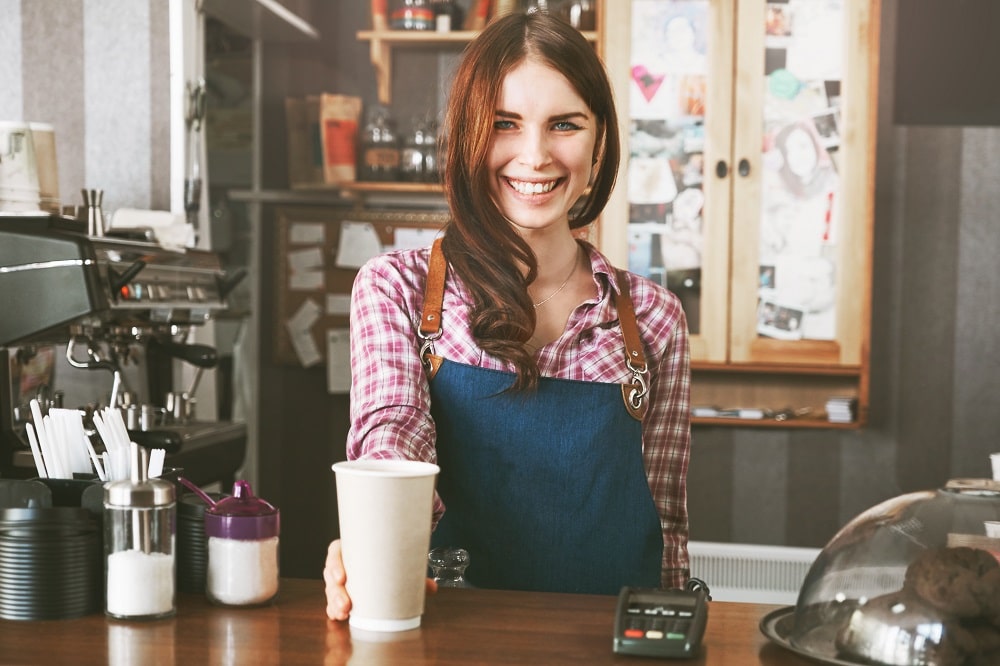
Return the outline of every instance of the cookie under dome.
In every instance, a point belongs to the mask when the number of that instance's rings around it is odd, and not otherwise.
[[[1000,539],[987,536],[985,522],[1000,521],[1000,482],[984,479],[957,479],[948,482],[943,489],[901,495],[865,511],[843,527],[823,549],[804,580],[794,612],[778,633],[786,647],[829,663],[886,664],[894,666],[966,666],[1000,663]]]

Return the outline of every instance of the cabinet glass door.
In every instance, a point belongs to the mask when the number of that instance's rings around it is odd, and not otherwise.
[[[851,0],[788,0],[764,2],[741,2],[737,22],[737,68],[740,80],[748,83],[737,89],[734,138],[733,223],[732,323],[730,361],[739,362],[846,365],[858,362],[859,346],[853,343],[864,324],[857,305],[868,300],[851,294],[853,273],[864,273],[869,253],[853,242],[859,224],[846,222],[867,218],[859,209],[857,192],[867,156],[858,141],[864,134],[866,100],[860,97],[850,109],[844,103],[858,87],[852,84],[850,51],[861,52],[863,44],[849,48],[847,22]]]
[[[732,38],[732,15],[709,0],[632,0],[631,9],[628,81],[618,81],[619,101],[627,109],[628,135],[627,189],[628,259],[629,269],[659,282],[681,297],[688,319],[694,360],[726,360],[726,321],[730,196],[727,181],[714,176],[717,164],[726,169],[731,140],[731,78]],[[623,89],[627,89],[627,104],[622,99]]]

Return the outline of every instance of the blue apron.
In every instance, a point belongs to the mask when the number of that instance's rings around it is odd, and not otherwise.
[[[432,412],[437,432],[436,447],[440,472],[436,488],[447,509],[432,536],[432,546],[461,546],[471,554],[466,579],[475,587],[542,591],[617,594],[623,585],[659,588],[663,546],[661,526],[645,474],[642,455],[641,423],[625,408],[622,385],[541,377],[537,390],[507,393],[515,374],[438,359],[430,383]]]

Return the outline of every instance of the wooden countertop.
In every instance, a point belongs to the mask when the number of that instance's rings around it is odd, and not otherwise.
[[[695,660],[666,661],[616,655],[611,651],[615,596],[554,594],[446,588],[428,597],[421,629],[396,634],[366,634],[325,618],[323,586],[320,580],[282,579],[280,595],[273,605],[264,608],[234,609],[211,606],[202,595],[179,594],[176,617],[148,622],[120,622],[95,614],[72,620],[44,621],[0,620],[0,661],[5,664],[107,664],[111,665],[270,664],[452,665],[489,664],[645,664],[666,663],[738,666],[757,663],[767,666],[807,666],[816,664],[770,642],[758,629],[759,621],[776,606],[711,601],[702,656]]]

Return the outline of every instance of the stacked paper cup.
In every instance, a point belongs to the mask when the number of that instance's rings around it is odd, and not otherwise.
[[[39,207],[46,212],[57,214],[61,212],[61,205],[59,193],[59,182],[55,135],[54,127],[50,124],[38,122],[29,122],[36,159],[39,201]]]
[[[29,123],[17,121],[0,121],[0,211],[13,212],[36,212],[40,210],[39,184],[37,165],[32,133]]]

